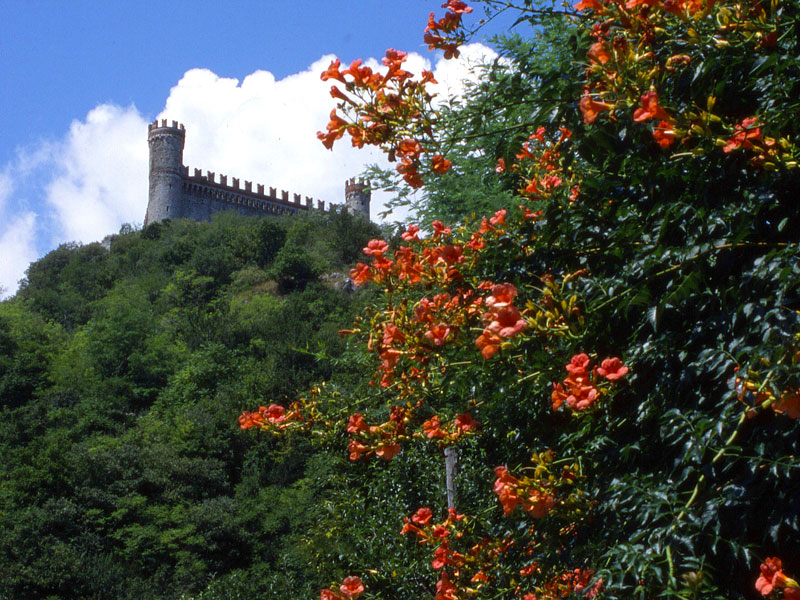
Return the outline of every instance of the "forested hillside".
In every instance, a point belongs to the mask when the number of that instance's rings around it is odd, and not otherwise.
[[[276,572],[307,585],[320,583],[306,558],[302,532],[314,515],[329,473],[344,456],[310,451],[306,441],[243,436],[235,422],[242,409],[254,404],[289,400],[312,383],[329,378],[335,368],[345,380],[349,369],[338,364],[344,345],[337,331],[351,322],[369,294],[345,289],[345,274],[378,227],[343,213],[279,220],[246,218],[225,214],[210,223],[170,221],[113,236],[109,249],[99,244],[61,246],[30,266],[19,293],[0,307],[0,599],[64,598],[172,598],[204,588],[215,576],[237,570],[263,575]],[[249,585],[254,591],[269,585],[264,581]]]

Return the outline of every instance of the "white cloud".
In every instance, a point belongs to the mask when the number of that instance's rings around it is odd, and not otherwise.
[[[54,211],[60,231],[60,241],[92,242],[117,231],[123,222],[142,222],[147,200],[147,162],[146,121],[134,107],[125,108],[104,104],[91,110],[84,121],[73,121],[65,138],[58,146],[53,158],[56,175],[46,187],[47,202]]]
[[[7,202],[13,191],[13,182],[10,176],[6,173],[0,173],[0,216],[4,215]]]
[[[35,214],[31,212],[26,212],[11,219],[0,233],[0,273],[0,299],[15,292],[19,281],[23,276],[27,267],[37,256],[34,240],[35,232]]]
[[[11,217],[12,208],[11,201],[15,186],[9,168],[4,172],[0,173],[0,300],[16,290],[18,282],[23,276],[29,262],[36,257],[36,251],[34,245],[34,229],[35,215],[28,211]]]
[[[343,138],[328,152],[316,138],[316,132],[324,128],[335,103],[328,93],[331,82],[321,82],[320,75],[334,57],[326,55],[301,72],[277,81],[269,71],[257,71],[241,80],[222,77],[206,69],[188,70],[171,90],[159,118],[182,121],[187,129],[184,164],[323,200],[327,203],[343,203],[345,180],[360,173],[369,163],[389,164],[376,148],[355,149]],[[0,285],[12,293],[30,261],[63,241],[93,242],[119,230],[121,223],[142,223],[148,201],[146,120],[135,108],[101,104],[91,110],[83,120],[75,120],[61,140],[41,142],[18,152],[17,158],[0,169]],[[419,54],[411,53],[405,67],[415,73],[432,68],[439,85],[435,91],[442,97],[463,91],[461,80],[469,75],[470,65],[497,57],[492,50],[477,43],[462,48],[462,58],[456,61],[439,60],[434,64]],[[373,219],[382,210],[386,195],[373,194]],[[364,61],[374,69],[381,68],[379,58]],[[30,198],[45,198],[32,206]]]

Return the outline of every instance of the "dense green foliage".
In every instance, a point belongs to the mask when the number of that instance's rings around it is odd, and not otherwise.
[[[266,584],[247,574],[281,571],[313,588],[321,584],[296,545],[328,472],[341,456],[314,455],[302,438],[293,441],[241,436],[235,421],[242,409],[255,403],[289,399],[315,381],[328,378],[344,344],[336,331],[349,323],[364,301],[366,293],[341,290],[348,267],[367,240],[379,234],[376,227],[344,213],[273,221],[222,215],[211,223],[177,221],[154,224],[139,232],[124,228],[107,249],[98,244],[61,246],[31,266],[17,296],[0,304],[0,570],[0,599],[106,599],[173,598],[205,587],[210,578],[236,570],[252,591]]]
[[[520,19],[536,25],[532,40],[501,39],[501,50],[509,62],[497,61],[462,103],[439,110],[436,152],[447,147],[453,168],[440,178],[427,178],[421,192],[401,194],[427,225],[440,218],[446,225],[466,224],[438,241],[402,241],[375,258],[364,277],[384,292],[358,324],[374,382],[391,373],[385,389],[365,387],[357,394],[330,395],[340,445],[348,415],[361,414],[366,422],[394,432],[389,406],[407,407],[412,412],[401,434],[381,438],[351,422],[351,442],[371,443],[372,463],[357,463],[333,482],[329,508],[310,533],[319,567],[329,572],[330,598],[346,575],[360,575],[368,598],[543,598],[580,597],[571,586],[556,587],[574,568],[586,574],[605,598],[755,598],[760,562],[781,556],[787,576],[800,576],[800,169],[797,168],[800,3],[698,3],[675,14],[676,2],[582,3],[613,14],[590,35],[587,14],[538,18],[537,3],[484,1],[492,7],[518,5]],[[436,523],[445,520],[444,461],[439,443],[425,438],[425,420],[435,414],[449,425],[468,410],[484,426],[480,436],[459,442],[458,511],[467,515],[458,538],[450,530],[450,548],[465,552],[485,538],[514,541],[483,584],[470,562],[437,564],[433,550],[399,534],[403,518],[430,506]],[[562,463],[581,465],[578,486],[589,501],[580,516],[504,514],[492,489],[495,467],[504,465],[519,477],[530,468],[532,454],[552,449]],[[528,328],[485,360],[474,345],[481,330],[492,319],[466,321],[457,309],[437,311],[430,323],[417,316],[436,293],[456,297],[463,305],[480,292],[479,282],[514,283]],[[589,411],[559,409],[553,405],[554,383],[565,379],[564,365],[586,352],[595,365],[605,357],[619,356],[631,372]],[[568,332],[536,331],[533,320],[546,304],[545,294],[575,295],[583,320]],[[507,208],[497,229],[482,229],[486,249],[466,250],[471,233],[479,233],[481,217]],[[432,276],[426,269],[454,246],[463,249],[466,260],[439,264],[452,278]],[[641,116],[647,94],[657,90],[666,126]],[[552,167],[560,181],[542,193],[545,172],[531,176],[531,162]],[[378,444],[403,444],[389,464],[373,457]],[[584,109],[587,92],[611,102],[591,118]],[[383,182],[402,191],[403,172],[383,174]],[[694,123],[661,145],[657,133]],[[612,84],[596,86],[597,73],[614,70]],[[531,156],[520,151],[530,135]],[[495,164],[503,158],[508,170],[498,173]],[[455,590],[445,593],[447,583],[458,580]],[[523,210],[543,212],[533,220]],[[559,139],[559,126],[572,135]]]

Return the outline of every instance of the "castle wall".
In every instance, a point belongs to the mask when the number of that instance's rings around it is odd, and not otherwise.
[[[245,181],[242,187],[238,178],[232,178],[229,186],[227,176],[219,174],[219,182],[215,173],[207,171],[205,176],[196,168],[191,176],[189,168],[183,165],[183,152],[186,130],[174,120],[170,127],[165,120],[150,124],[148,130],[148,141],[150,149],[149,200],[144,225],[168,219],[189,218],[200,221],[209,221],[214,213],[232,210],[246,216],[282,215],[306,212],[312,209],[325,210],[325,204],[321,201],[314,202],[312,198],[277,190],[273,188]],[[369,220],[369,206],[370,196],[367,183],[353,179],[346,183],[346,206],[349,211],[363,215]]]
[[[238,179],[232,179],[232,185],[227,185],[227,176],[221,175],[219,184],[215,182],[215,174],[210,172],[204,177],[197,170],[193,177],[185,176],[182,183],[182,205],[180,210],[182,218],[190,218],[200,221],[208,221],[214,213],[233,210],[240,214],[247,216],[282,215],[309,211],[313,206],[313,200],[307,196],[303,201],[298,194],[291,196],[283,190],[279,196],[275,188],[265,188],[259,184],[254,191],[250,182],[245,182],[245,187],[241,189]],[[324,203],[318,201],[318,208],[324,211]]]

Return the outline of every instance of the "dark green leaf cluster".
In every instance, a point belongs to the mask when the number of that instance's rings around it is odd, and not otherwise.
[[[591,39],[575,27],[537,17],[532,41],[512,37],[500,42],[510,62],[492,65],[462,103],[442,110],[443,136],[451,138],[453,169],[443,178],[427,183],[424,198],[414,204],[422,223],[468,221],[501,208],[513,210],[514,174],[497,175],[494,168],[497,157],[511,163],[521,141],[540,126],[552,132],[565,125],[574,133],[565,146],[566,163],[581,172],[580,193],[573,203],[564,193],[536,205],[544,211],[539,223],[499,237],[482,254],[478,279],[516,284],[524,300],[537,300],[543,274],[558,276],[585,270],[571,285],[588,320],[581,335],[554,339],[534,336],[488,362],[459,353],[460,363],[443,375],[436,402],[456,407],[474,399],[474,416],[484,425],[483,437],[460,448],[466,469],[459,475],[459,511],[475,516],[474,527],[493,537],[513,536],[520,545],[531,539],[530,521],[518,514],[505,518],[491,493],[494,466],[525,467],[531,454],[547,448],[582,464],[583,488],[593,503],[590,513],[560,550],[532,554],[544,572],[591,567],[604,582],[606,598],[751,598],[761,561],[770,556],[782,557],[786,574],[800,575],[797,548],[800,543],[800,425],[795,417],[761,406],[765,396],[743,391],[736,378],[751,379],[776,398],[800,387],[800,176],[797,169],[759,170],[741,156],[710,147],[695,155],[672,158],[654,143],[651,129],[623,114],[584,126],[578,107]],[[443,518],[444,460],[436,443],[406,449],[388,465],[358,466],[334,491],[330,513],[309,536],[334,533],[338,542],[319,559],[336,566],[335,573],[370,573],[369,590],[379,598],[409,598],[435,594],[430,546],[420,549],[413,539],[397,542],[400,519],[427,505]],[[762,116],[766,132],[798,141],[797,92],[800,81],[797,1],[775,2],[786,26],[775,48],[748,53],[709,49],[703,62],[666,92],[673,106],[689,110],[712,94],[725,114]],[[631,370],[623,386],[593,415],[577,418],[554,412],[549,402],[553,383],[564,378],[564,363],[581,351],[597,359],[618,355]],[[508,557],[501,570],[517,584],[521,560]],[[488,588],[485,597],[512,597],[513,585]],[[375,418],[391,394],[372,393]],[[362,398],[354,408],[366,413],[370,404]]]
[[[102,244],[62,246],[30,266],[19,294],[0,304],[0,583],[0,598],[101,599],[175,598],[208,589],[202,597],[295,597],[296,590],[314,591],[324,584],[306,559],[301,539],[341,454],[313,451],[302,437],[280,440],[242,433],[235,422],[242,410],[272,403],[287,403],[313,382],[328,378],[345,345],[336,332],[350,323],[369,293],[348,290],[346,275],[356,254],[380,230],[363,220],[339,213],[277,220],[221,215],[210,223],[168,220],[135,232],[128,227]],[[282,574],[282,579],[264,577],[269,572]]]

